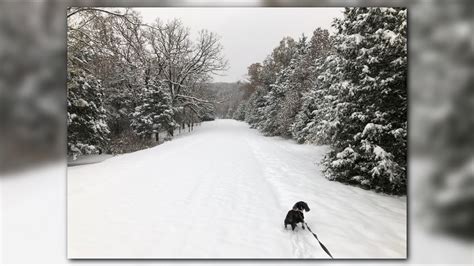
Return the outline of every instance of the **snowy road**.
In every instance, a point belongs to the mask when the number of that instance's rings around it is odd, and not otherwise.
[[[293,231],[284,229],[283,221],[287,212],[297,200],[305,200],[312,210],[305,214],[307,223],[336,258],[406,258],[406,198],[385,196],[327,180],[321,174],[317,163],[328,149],[324,147],[299,145],[292,141],[279,138],[264,137],[244,123],[231,120],[219,120],[205,123],[193,132],[153,148],[109,159],[101,163],[68,168],[68,258],[328,258],[308,231],[300,229]]]

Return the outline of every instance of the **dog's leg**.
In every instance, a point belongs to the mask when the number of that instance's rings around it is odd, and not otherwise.
[[[291,225],[293,232],[296,226],[296,224],[291,224]]]
[[[302,229],[305,230],[305,226],[303,221],[302,224]]]

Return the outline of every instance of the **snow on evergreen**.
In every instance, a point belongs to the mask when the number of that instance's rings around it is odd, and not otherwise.
[[[70,55],[68,65],[68,78],[67,85],[68,89],[67,106],[67,114],[68,138],[67,147],[68,153],[75,158],[79,155],[99,153],[104,147],[108,139],[109,129],[106,123],[106,111],[103,105],[103,89],[100,80],[86,70],[85,65],[91,58],[89,53],[85,52],[81,55]]]
[[[219,91],[225,84],[208,85],[212,75],[225,69],[227,64],[217,35],[206,30],[198,32],[195,40],[190,38],[191,32],[179,20],[159,21],[145,26],[139,14],[131,10],[120,11],[83,8],[68,8],[68,96],[67,100],[68,154],[74,158],[80,155],[109,152],[111,141],[120,146],[131,145],[133,152],[160,142],[160,132],[172,138],[176,130],[193,129],[195,123],[214,119],[218,109],[222,117],[244,121],[222,120],[206,123],[193,133],[157,147],[114,157],[99,164],[78,166],[69,169],[68,191],[70,212],[69,251],[71,257],[106,257],[110,254],[131,257],[143,256],[168,257],[238,257],[244,255],[252,257],[327,257],[316,245],[311,234],[292,233],[290,240],[280,222],[287,208],[302,197],[316,206],[318,211],[308,213],[307,221],[318,226],[326,242],[338,258],[406,257],[406,198],[383,195],[329,181],[336,181],[388,194],[406,195],[407,175],[407,16],[406,8],[345,8],[344,17],[333,22],[334,34],[317,27],[310,36],[284,37],[263,61],[248,66],[248,81],[228,85],[233,88]],[[137,250],[124,247],[138,236],[142,239]],[[295,139],[300,145],[282,138],[266,138],[255,129],[266,135]],[[371,243],[371,248],[357,244],[363,237]],[[257,230],[270,248],[262,249]],[[239,186],[239,194],[229,193],[235,185]],[[193,237],[180,238],[179,231]],[[269,227],[270,231],[260,230],[261,224]],[[159,211],[150,216],[150,208]],[[250,232],[249,237],[238,237]],[[225,244],[216,248],[216,242]],[[350,244],[337,245],[343,241]]]
[[[310,37],[302,36],[296,40],[290,37],[284,37],[264,61],[249,66],[249,82],[235,86],[243,90],[226,94],[225,116],[244,121],[268,136],[281,136],[295,139],[299,143],[330,145],[331,149],[321,163],[328,179],[356,185],[381,192],[397,194],[406,194],[407,132],[407,14],[405,8],[345,8],[344,17],[333,22],[335,33],[331,35],[327,30],[316,29]],[[97,12],[86,8],[74,13],[75,8],[70,10],[78,19],[69,19],[68,44],[69,57],[68,86],[68,154],[75,156],[103,151],[109,139],[122,144],[122,132],[128,131],[138,139],[157,139],[161,131],[172,137],[175,129],[193,128],[194,123],[215,118],[216,94],[206,89],[211,74],[227,68],[218,36],[205,30],[199,32],[196,41],[191,40],[189,31],[178,19],[167,22],[158,21],[148,26],[143,26],[140,16],[130,10],[120,13]]]
[[[258,88],[248,101],[241,104],[235,117],[246,121],[253,127],[268,135],[290,136],[300,143],[329,144],[332,149],[323,160],[326,178],[356,185],[381,192],[399,194],[406,194],[407,132],[407,55],[406,24],[407,14],[405,8],[345,8],[344,18],[333,21],[336,32],[332,37],[318,29],[314,32],[311,42],[307,43],[304,37],[296,42],[289,42],[286,38],[263,63],[257,74],[251,72],[251,83],[255,83]],[[316,40],[325,45],[314,45]]]
[[[335,140],[330,145],[335,149],[325,158],[326,175],[333,179],[351,183],[355,181],[365,187],[389,193],[406,193],[406,154],[407,106],[406,23],[406,9],[348,8],[345,12],[345,18],[335,22],[335,26],[338,30],[335,40],[335,45],[338,56],[342,58],[339,67],[344,70],[339,85],[346,81],[347,86],[342,86],[337,95],[339,102],[335,107],[335,120],[339,123],[332,134]],[[341,165],[332,163],[339,160],[338,151],[349,149],[353,150],[353,160]],[[352,35],[362,35],[354,42]],[[367,49],[360,52],[361,48]]]
[[[198,32],[197,38],[192,40],[190,30],[177,19],[165,22],[158,20],[149,25],[145,24],[139,14],[132,9],[115,9],[80,7],[72,7],[67,9],[68,35],[68,135],[68,154],[75,159],[79,155],[104,152],[115,153],[149,147],[160,143],[151,139],[153,135],[157,141],[160,133],[167,132],[169,139],[173,137],[174,129],[184,130],[185,127],[192,131],[195,124],[205,120],[211,120],[215,118],[213,98],[206,91],[205,85],[212,75],[225,69],[227,65],[218,36],[214,33],[204,30]]]
[[[171,97],[164,86],[160,84],[159,86],[150,86],[143,89],[140,95],[142,99],[142,103],[136,107],[134,112],[132,114],[132,119],[131,126],[137,135],[147,137],[154,136],[158,138],[160,132],[166,131],[172,135],[174,130],[178,127],[178,123],[175,120],[175,114],[180,110],[172,106]]]

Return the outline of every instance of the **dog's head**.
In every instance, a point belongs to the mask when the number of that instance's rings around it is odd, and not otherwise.
[[[309,212],[310,210],[310,209],[307,204],[308,203],[302,202],[304,201],[300,201],[296,203],[293,207],[294,210],[304,211]]]

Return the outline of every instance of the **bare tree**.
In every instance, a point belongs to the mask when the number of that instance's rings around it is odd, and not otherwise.
[[[219,37],[215,34],[204,29],[198,33],[197,41],[192,42],[189,29],[183,26],[179,20],[173,20],[167,23],[157,20],[153,25],[149,26],[147,35],[154,59],[159,64],[154,68],[158,69],[163,81],[167,83],[169,91],[175,105],[182,107],[183,118],[187,110],[198,116],[202,115],[202,112],[209,109],[210,101],[196,97],[196,92],[200,89],[199,84],[208,79],[210,75],[226,69],[227,63],[222,54],[222,47],[219,42]],[[185,119],[180,123],[184,124]]]
[[[104,101],[108,113],[107,122],[111,130],[112,140],[115,133],[119,139],[122,132],[130,129],[132,113],[145,102],[140,96],[143,90],[166,90],[171,100],[171,108],[175,120],[183,129],[186,124],[190,128],[205,117],[214,112],[215,106],[214,99],[205,93],[204,83],[209,81],[210,76],[226,69],[227,63],[223,56],[219,38],[216,34],[203,30],[198,33],[195,39],[191,37],[190,30],[184,26],[179,20],[174,20],[164,23],[158,19],[151,25],[143,23],[139,14],[131,9],[116,9],[91,7],[67,8],[68,36],[68,65],[72,64],[71,60],[76,60],[75,64],[100,79],[105,92]],[[81,64],[79,57],[71,55],[81,55],[86,51],[91,55],[86,64]],[[169,130],[169,134],[173,135],[173,130]]]

